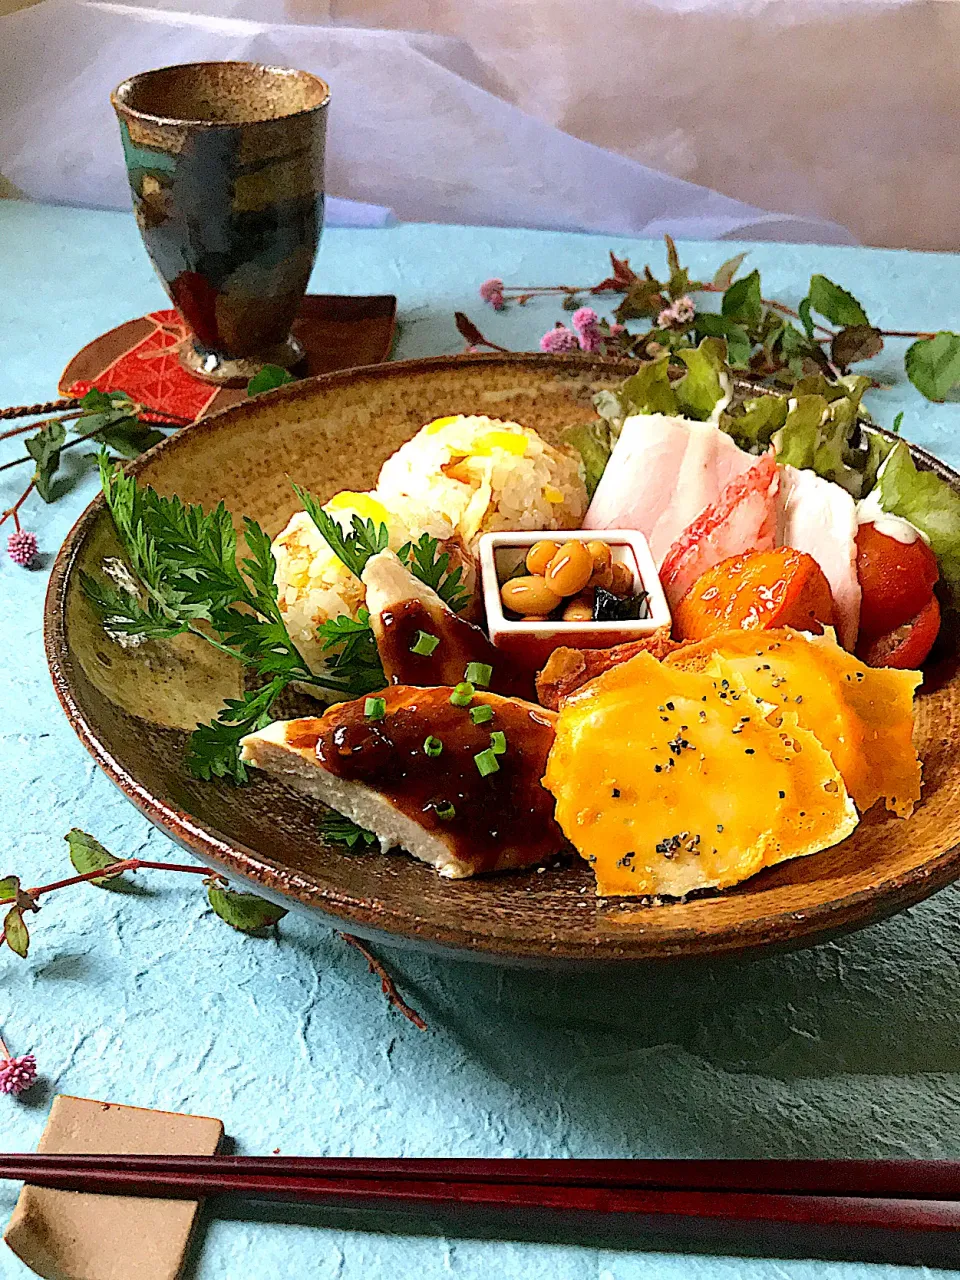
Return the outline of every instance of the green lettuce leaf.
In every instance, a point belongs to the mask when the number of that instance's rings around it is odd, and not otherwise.
[[[937,558],[942,579],[947,589],[950,603],[955,608],[960,600],[960,496],[943,480],[933,472],[917,470],[906,442],[898,441],[892,447],[880,471],[878,483],[880,504],[884,510],[908,520],[926,535]]]
[[[759,453],[769,446],[773,434],[785,425],[788,412],[788,397],[779,395],[762,395],[743,402],[743,412],[736,415],[723,414],[720,423],[722,429],[732,436],[739,447],[750,452]]]
[[[676,353],[687,367],[687,372],[672,388],[681,415],[701,421],[709,419],[718,403],[727,393],[730,383],[726,364],[727,346],[722,339],[709,337],[703,339],[696,349],[680,349]]]
[[[589,500],[591,500],[606,467],[612,448],[610,427],[605,421],[567,427],[560,435],[563,442],[575,448],[580,454],[584,470],[584,479]]]

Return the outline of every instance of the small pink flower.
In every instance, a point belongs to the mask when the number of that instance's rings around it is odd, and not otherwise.
[[[669,306],[661,310],[657,318],[657,327],[665,329],[682,326],[692,321],[696,315],[694,303],[687,295],[676,300]]]
[[[539,345],[542,351],[557,354],[575,351],[581,347],[577,334],[562,325],[558,325],[541,336]]]
[[[588,306],[584,306],[575,311],[571,318],[571,322],[575,330],[579,333],[588,330],[596,328],[599,322],[599,318],[595,310]]]
[[[36,535],[32,532],[23,531],[19,529],[9,535],[7,542],[7,551],[14,563],[22,567],[29,568],[35,560],[38,554],[38,541]]]
[[[603,340],[603,336],[597,324],[590,326],[584,326],[579,333],[579,344],[582,350],[589,353],[599,352],[602,348]]]
[[[490,305],[496,310],[501,310],[505,308],[504,287],[503,280],[496,278],[490,278],[480,286],[479,292],[482,300]]]
[[[626,326],[615,322],[609,326],[609,337],[618,337],[626,332]]]
[[[28,1054],[18,1058],[9,1057],[0,1060],[0,1094],[7,1094],[17,1096],[32,1087],[37,1077],[37,1067],[34,1055]]]

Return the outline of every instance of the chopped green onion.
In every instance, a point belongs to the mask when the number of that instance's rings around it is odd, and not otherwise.
[[[505,733],[501,731],[495,731],[490,734],[491,750],[498,755],[506,753],[507,745]]]
[[[470,716],[473,723],[477,725],[490,721],[493,717],[494,713],[493,708],[487,704],[479,704],[470,708]]]
[[[500,767],[493,749],[488,748],[474,756],[475,763],[481,776],[486,777],[498,771]]]
[[[442,753],[443,747],[442,741],[433,735],[429,735],[425,740],[423,746],[424,753],[428,756],[433,758],[437,757]]]
[[[414,643],[411,647],[411,652],[422,656],[430,656],[435,650],[440,642],[439,637],[418,629]]]
[[[364,715],[369,720],[380,720],[385,717],[386,709],[386,705],[385,700],[381,697],[366,697],[364,705]]]
[[[452,819],[456,816],[455,806],[449,802],[444,802],[435,806],[435,810],[437,817],[444,821],[448,821]]]
[[[465,681],[458,684],[454,689],[449,700],[452,705],[460,707],[468,707],[475,693],[474,685],[469,682]]]
[[[488,686],[492,677],[492,665],[476,662],[472,662],[467,665],[464,675],[465,680],[479,686],[484,687]]]

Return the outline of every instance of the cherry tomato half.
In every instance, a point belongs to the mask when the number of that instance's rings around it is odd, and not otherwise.
[[[857,568],[862,594],[860,621],[860,637],[868,640],[889,633],[918,615],[931,598],[939,574],[935,555],[919,536],[913,543],[903,543],[878,531],[874,524],[860,525],[857,537]]]
[[[940,610],[937,598],[933,596],[915,617],[887,633],[861,643],[857,649],[857,656],[869,666],[905,669],[917,669],[928,655],[937,637],[940,626]]]

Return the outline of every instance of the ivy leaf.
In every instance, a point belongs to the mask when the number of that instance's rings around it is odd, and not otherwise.
[[[617,307],[615,317],[619,324],[631,319],[656,317],[662,309],[668,305],[668,300],[665,296],[661,285],[656,279],[638,278],[629,287],[627,294]]]
[[[628,259],[618,259],[611,250],[610,257],[612,274],[601,281],[591,289],[592,294],[607,291],[621,291],[626,292],[634,282],[638,279],[637,275],[630,266]]]
[[[13,952],[22,958],[26,958],[29,950],[29,933],[23,917],[22,908],[14,906],[5,916],[3,926],[7,944]]]
[[[666,248],[668,268],[671,275],[677,273],[680,269],[679,257],[674,240],[669,234],[665,234],[664,239]]]
[[[249,381],[247,385],[247,396],[253,397],[296,380],[290,372],[276,365],[267,364],[263,366]]]
[[[216,915],[234,928],[245,933],[256,933],[279,922],[287,913],[286,909],[277,906],[255,895],[225,888],[214,882],[207,882],[207,894],[209,903]]]
[[[866,324],[846,326],[838,332],[831,343],[831,355],[834,364],[844,369],[854,362],[871,359],[882,351],[884,345],[881,330]]]
[[[761,322],[763,314],[763,305],[761,297],[761,284],[759,270],[754,270],[750,274],[735,282],[724,293],[721,305],[721,314],[744,325],[749,329],[757,327]]]
[[[714,288],[721,291],[727,291],[732,283],[737,272],[747,256],[747,252],[743,252],[724,262],[714,275],[713,282]]]
[[[921,339],[913,343],[905,352],[905,367],[909,379],[921,394],[931,401],[940,402],[955,398],[960,390],[960,334],[941,330],[932,339]]]
[[[362,827],[346,816],[332,810],[323,815],[320,822],[320,831],[323,838],[332,843],[344,844],[352,850],[361,845],[368,847],[376,843],[377,838],[374,833]]]
[[[745,327],[726,316],[709,313],[698,313],[696,319],[696,333],[701,339],[709,336],[725,338],[727,345],[727,359],[732,366],[747,367],[751,356],[753,345]]]
[[[862,325],[869,326],[870,322],[862,306],[853,295],[821,274],[816,274],[811,277],[809,292],[810,307],[831,322],[845,327]]]
[[[815,341],[815,326],[811,314],[811,300],[809,296],[801,301],[798,306],[798,313],[808,338],[811,342]]]
[[[52,481],[59,467],[61,451],[66,439],[66,429],[61,421],[51,420],[43,425],[38,433],[25,441],[26,449],[36,464],[33,480],[38,494],[47,504],[55,500],[52,491]]]
[[[117,421],[105,424],[93,438],[126,458],[135,458],[165,438],[164,433],[141,422],[135,417],[123,417]],[[95,428],[84,418],[78,420],[89,432]]]
[[[73,828],[64,837],[68,844],[70,860],[75,870],[81,875],[96,870],[104,870],[117,864],[121,861],[109,853],[99,841],[81,829]],[[119,889],[123,887],[122,876],[95,877],[88,883],[108,889]]]

